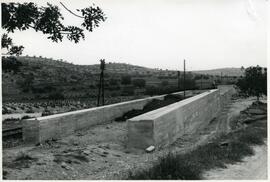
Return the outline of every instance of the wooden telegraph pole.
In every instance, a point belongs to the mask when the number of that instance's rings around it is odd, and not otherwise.
[[[220,77],[220,81],[221,83],[220,84],[222,85],[222,71]]]
[[[184,100],[185,98],[185,89],[186,91],[185,84],[185,70],[186,72],[185,67],[185,58],[184,61],[184,80],[183,84],[184,92]]]
[[[178,90],[180,90],[180,71],[177,71],[178,83]]]
[[[201,81],[200,85],[201,87],[200,87],[202,91],[202,84],[203,75],[201,75],[201,78],[200,83]]]
[[[102,98],[102,105],[104,105],[104,77],[105,63],[105,59],[101,59],[100,62],[100,71],[101,69],[99,84],[98,98],[97,102],[97,106],[101,105],[100,104],[100,95]]]

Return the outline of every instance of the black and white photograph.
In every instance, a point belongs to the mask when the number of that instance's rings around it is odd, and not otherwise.
[[[2,180],[268,180],[267,65],[267,28],[269,0],[263,0],[44,0],[1,0],[1,101],[2,137],[1,142]]]

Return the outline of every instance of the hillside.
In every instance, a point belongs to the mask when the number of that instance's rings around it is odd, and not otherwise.
[[[13,62],[11,58],[4,57],[2,61],[2,66],[3,70],[2,75],[3,100],[12,99],[38,99],[47,98],[49,94],[62,93],[66,98],[79,97],[94,97],[97,95],[97,91],[100,71],[99,64],[91,65],[76,65],[60,60],[55,60],[46,58],[22,56],[23,57],[15,57],[19,65],[18,71],[12,70],[15,65],[8,65]],[[106,63],[105,76],[105,86],[111,91],[120,89],[121,85],[121,77],[124,75],[130,75],[134,79],[138,78],[145,79],[148,84],[156,84],[161,82],[160,79],[164,77],[170,77],[173,82],[176,81],[177,73],[172,71],[165,71],[127,64],[121,63]],[[9,67],[12,67],[11,71]]]
[[[100,68],[100,64],[90,65],[77,65],[60,60],[38,57],[20,56],[22,57],[3,57],[2,62],[2,85],[3,101],[42,99],[67,98],[96,98],[98,90]],[[167,91],[172,87],[177,88],[178,83],[177,72],[169,70],[154,69],[122,63],[112,63],[110,62],[106,64],[104,77],[105,81],[105,96],[114,97],[125,92],[124,90],[134,91],[135,87],[130,83],[126,85],[122,85],[122,78],[128,75],[131,77],[131,82],[136,79],[144,79],[146,87],[157,86]],[[205,80],[211,84],[213,79],[219,79],[220,71],[222,71],[224,75],[234,75],[229,73],[234,73],[236,76],[240,69],[229,69],[225,69],[209,70],[205,71],[187,72],[186,77],[186,87],[195,88],[195,79],[197,83],[201,76],[195,74],[200,74],[219,75],[217,76],[206,76]],[[180,72],[180,90],[183,85],[183,72]],[[211,77],[210,81],[207,79]]]
[[[215,75],[220,76],[222,73],[222,76],[242,76],[244,72],[240,69],[242,68],[223,68],[219,69],[205,70],[196,71],[192,71],[193,73],[202,74]]]

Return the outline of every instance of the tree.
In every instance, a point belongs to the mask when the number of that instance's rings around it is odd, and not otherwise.
[[[112,86],[118,85],[118,83],[117,79],[113,78],[110,78],[109,81],[109,85]]]
[[[17,73],[20,69],[20,68],[22,65],[23,64],[14,57],[6,57],[8,58],[3,57],[2,60],[2,70],[6,72],[9,71],[14,71],[14,73]]]
[[[134,79],[132,82],[135,87],[137,87],[141,88],[145,87],[146,81],[143,79]]]
[[[131,83],[131,76],[127,75],[125,75],[121,77],[121,84],[126,85],[132,84]]]
[[[164,80],[161,82],[161,86],[164,87],[168,86],[169,84],[170,83],[166,80]]]
[[[262,67],[258,66],[255,67],[249,67],[245,69],[245,75],[238,80],[237,85],[241,91],[243,93],[249,96],[256,96],[258,101],[262,94],[267,95],[267,68],[262,69]]]
[[[159,94],[160,91],[159,90],[156,86],[149,85],[151,86],[147,86],[145,92],[146,95],[150,95],[151,96]]]
[[[60,2],[63,7],[72,14],[77,17],[83,19],[83,21],[80,27],[70,25],[66,26],[61,21],[65,19],[60,12],[58,7],[48,3],[46,7],[42,6],[40,7],[32,2],[27,3],[1,3],[2,17],[2,27],[7,33],[2,34],[2,38],[1,49],[7,49],[7,54],[12,55],[21,55],[24,48],[23,46],[17,46],[13,44],[12,39],[8,35],[8,33],[14,33],[15,30],[24,31],[28,29],[33,29],[37,32],[41,32],[44,34],[48,35],[47,39],[50,39],[54,42],[62,42],[64,35],[69,40],[78,43],[80,40],[85,38],[84,29],[91,32],[93,31],[93,28],[98,27],[101,22],[106,20],[105,14],[103,12],[99,7],[94,5],[87,8],[81,9],[77,9],[77,11],[80,15],[76,14],[67,8],[64,4]]]
[[[122,90],[121,95],[124,96],[130,96],[134,95],[135,91],[134,93],[134,87],[132,86],[126,86],[122,88]]]

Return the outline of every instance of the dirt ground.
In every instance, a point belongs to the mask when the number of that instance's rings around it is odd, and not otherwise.
[[[253,148],[255,152],[255,155],[248,157],[243,158],[243,162],[231,165],[227,165],[225,169],[220,169],[222,168],[212,170],[205,173],[204,175],[204,179],[209,180],[244,180],[242,179],[251,180],[267,180],[267,145],[262,145],[264,146],[256,146]]]
[[[242,162],[240,162],[236,164],[228,164],[225,169],[223,168],[214,169],[206,172],[202,175],[205,180],[241,180],[245,179],[248,180],[267,180],[267,145],[267,140],[265,140],[264,145],[260,146],[254,146],[253,148],[254,152],[254,156],[245,157]],[[233,119],[242,119],[236,117],[239,115],[239,111],[243,110],[255,100],[251,98],[248,100],[244,100],[237,102],[234,104],[232,106],[229,110],[228,121]],[[262,102],[267,103],[267,101],[265,100],[261,100]],[[226,122],[229,123],[228,128],[230,128],[230,122]]]
[[[161,156],[170,151],[180,153],[184,153],[206,143],[211,139],[224,132],[228,132],[230,128],[229,122],[254,101],[252,97],[251,99],[241,99],[233,100],[226,106],[218,117],[210,122],[208,127],[199,129],[200,130],[191,135],[186,135],[177,140],[174,144],[167,148],[150,153],[146,153],[142,150],[135,153],[129,153],[126,149],[125,144],[127,132],[125,122],[114,122],[96,126],[86,131],[80,131],[73,135],[57,141],[52,141],[43,145],[26,147],[19,146],[15,148],[3,149],[3,174],[5,179],[36,179],[34,180],[43,179],[53,180],[58,179],[89,179],[93,180],[102,179],[124,179],[130,170],[135,171],[142,168],[146,168],[152,165]]]

